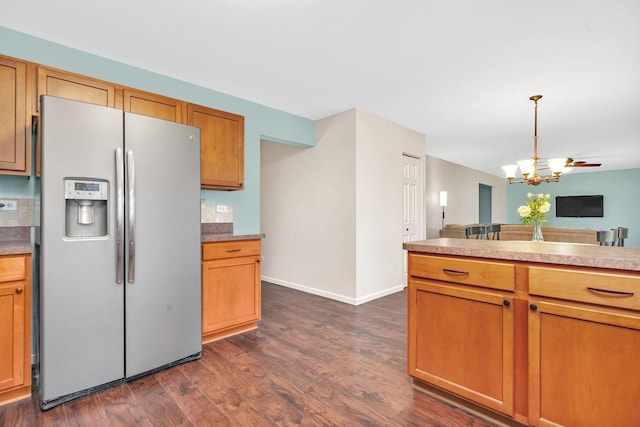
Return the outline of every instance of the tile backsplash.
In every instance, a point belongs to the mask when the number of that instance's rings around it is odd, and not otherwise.
[[[211,204],[202,199],[201,202],[201,223],[233,223],[233,209],[231,205],[227,204]]]
[[[30,226],[39,225],[40,207],[39,200],[33,199],[18,199],[13,198],[9,199],[17,201],[17,209],[9,211],[4,210],[0,210],[0,226],[4,227],[25,226]]]

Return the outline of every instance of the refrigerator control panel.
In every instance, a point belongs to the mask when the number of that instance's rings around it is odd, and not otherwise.
[[[106,181],[85,180],[65,179],[65,199],[84,200],[107,200],[108,188]]]

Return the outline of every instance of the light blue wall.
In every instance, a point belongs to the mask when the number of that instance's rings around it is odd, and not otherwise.
[[[256,233],[260,231],[260,139],[305,146],[313,146],[315,142],[315,122],[310,120],[198,86],[70,48],[8,29],[0,26],[0,53],[9,56],[89,76],[111,82],[242,115],[245,117],[245,191],[202,191],[202,197],[211,203],[232,204],[234,212],[234,226],[237,233]],[[34,196],[37,189],[32,179],[4,176],[0,175],[0,197],[16,197],[29,198]]]
[[[535,193],[547,193],[551,195],[552,208],[546,225],[564,227],[606,230],[620,226],[629,227],[629,237],[625,242],[625,246],[640,247],[640,169],[630,169],[620,171],[573,173],[563,175],[558,183],[542,184],[536,187],[520,184],[507,185],[506,219],[508,223],[519,223],[520,219],[516,209],[527,200],[526,194],[530,192]],[[604,195],[604,216],[600,218],[556,218],[555,213],[555,196],[588,195],[600,195]]]

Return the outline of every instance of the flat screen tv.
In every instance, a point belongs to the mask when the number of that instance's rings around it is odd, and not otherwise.
[[[580,196],[556,196],[556,201],[555,205],[556,211],[556,217],[603,217],[603,195],[584,195]]]

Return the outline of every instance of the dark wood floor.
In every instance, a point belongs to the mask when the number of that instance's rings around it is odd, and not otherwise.
[[[205,345],[200,360],[188,363],[66,403],[42,413],[35,398],[0,407],[0,426],[289,426],[488,426],[485,422],[414,390],[406,373],[406,292],[400,292],[356,307],[263,282],[263,317],[258,330]]]

